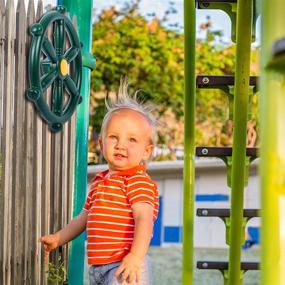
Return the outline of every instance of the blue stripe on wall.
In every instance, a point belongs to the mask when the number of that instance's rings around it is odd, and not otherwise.
[[[163,199],[160,195],[159,200],[159,209],[158,216],[154,224],[153,235],[150,245],[153,246],[160,246],[161,244],[162,219],[163,205]]]
[[[153,237],[151,241],[151,246],[160,246],[161,242],[178,243],[182,241],[182,227],[178,226],[164,226],[163,223],[162,219],[163,207],[163,197],[159,197],[159,201],[160,207],[157,220],[155,221],[154,226],[154,233]],[[229,195],[221,194],[198,194],[196,195],[195,196],[195,200],[199,202],[206,202],[225,201],[229,201]],[[162,242],[162,240],[162,231],[163,229],[164,237]]]
[[[252,227],[248,227],[247,232],[248,232],[249,240],[254,244],[259,244],[260,242],[260,228],[258,227],[254,227],[250,226]]]
[[[229,195],[221,194],[198,194],[195,196],[195,200],[199,202],[207,202],[224,201],[229,201]]]
[[[170,242],[174,243],[181,242],[181,227],[177,226],[165,226],[164,229],[164,242]]]

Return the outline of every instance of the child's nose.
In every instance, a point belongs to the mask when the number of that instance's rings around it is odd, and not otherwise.
[[[126,144],[124,140],[118,140],[116,146],[117,149],[124,149],[126,146]]]

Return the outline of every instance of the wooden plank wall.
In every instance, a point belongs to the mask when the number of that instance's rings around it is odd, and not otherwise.
[[[28,32],[28,27],[43,15],[43,2],[39,0],[37,7],[34,7],[34,0],[30,0],[27,7],[25,7],[25,0],[5,0],[0,0],[0,139],[1,163],[0,208],[0,284],[10,285],[21,284],[41,285],[47,283],[47,265],[43,260],[43,253],[38,238],[43,235],[57,230],[64,226],[71,219],[73,184],[75,141],[75,115],[65,124],[62,132],[55,134],[50,132],[47,125],[43,122],[32,104],[25,99],[25,91],[28,87],[27,68],[31,38]],[[50,261],[57,263],[58,257],[61,255],[67,268],[67,248],[63,247],[51,255]],[[45,96],[50,99],[50,93]],[[50,88],[47,93],[51,92]]]

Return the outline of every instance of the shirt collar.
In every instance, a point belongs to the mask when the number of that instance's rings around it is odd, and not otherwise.
[[[116,172],[110,175],[112,176],[131,176],[135,174],[141,174],[145,173],[146,169],[145,165],[139,165],[134,167],[133,167],[129,169],[124,170]],[[95,180],[100,178],[102,179],[106,177],[107,174],[108,176],[109,171],[108,169],[101,172],[96,175]]]

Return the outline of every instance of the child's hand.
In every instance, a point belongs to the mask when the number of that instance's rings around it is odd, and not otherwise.
[[[124,257],[120,265],[116,271],[115,273],[115,277],[118,277],[122,272],[121,279],[121,283],[124,283],[126,280],[128,284],[132,284],[135,280],[138,284],[139,283],[140,277],[140,271],[142,263],[142,260],[138,257],[132,253],[130,252],[129,254]]]
[[[48,260],[48,258],[50,251],[58,247],[59,243],[59,235],[57,234],[50,234],[52,235],[47,235],[39,238],[39,242],[41,242],[43,244],[45,253],[44,259],[47,260]]]

